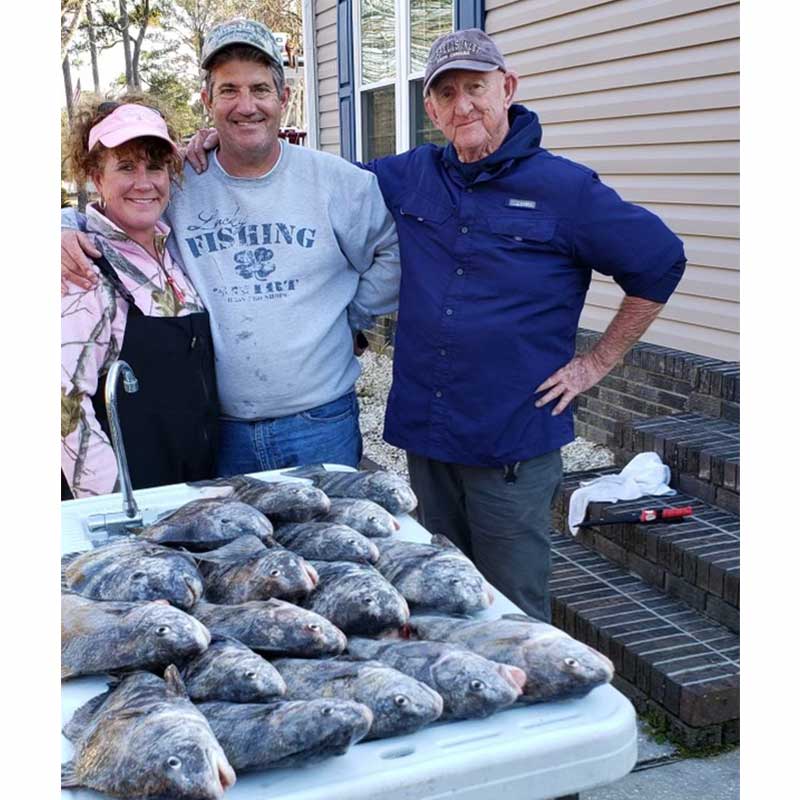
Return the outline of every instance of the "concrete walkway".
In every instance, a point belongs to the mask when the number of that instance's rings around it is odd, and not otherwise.
[[[640,723],[639,738],[639,752],[637,765],[631,773],[613,784],[580,793],[580,800],[738,800],[740,784],[739,767],[739,749],[709,758],[681,758],[674,747],[669,744],[660,744],[644,732]]]

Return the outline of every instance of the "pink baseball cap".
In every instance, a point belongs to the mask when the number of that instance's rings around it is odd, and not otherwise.
[[[127,103],[119,106],[90,130],[87,149],[92,150],[99,140],[106,148],[114,148],[125,142],[135,138],[148,136],[162,139],[170,144],[175,152],[179,150],[170,137],[164,119],[156,110],[143,105]]]

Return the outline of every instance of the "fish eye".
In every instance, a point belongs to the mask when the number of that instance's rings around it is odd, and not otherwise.
[[[164,636],[170,632],[171,628],[167,625],[159,625],[156,630],[156,634],[159,636]]]
[[[322,708],[322,713],[324,716],[328,716],[332,715],[333,711],[333,707],[327,706]]]
[[[309,630],[316,631],[320,631],[320,625],[316,623],[310,623],[306,626]]]
[[[457,585],[461,582],[459,578],[454,577],[449,580],[451,585]]]
[[[364,603],[368,605],[370,605],[374,603],[374,599],[371,597],[365,597],[364,599]]]
[[[256,672],[252,670],[248,670],[247,672],[246,670],[244,677],[249,680],[254,680],[256,677]]]
[[[271,570],[270,574],[272,577],[276,577],[280,575],[281,574],[279,569],[275,569]]]
[[[224,524],[227,524],[231,522],[232,520],[228,518],[221,518],[220,522]]]
[[[356,540],[352,538],[351,538],[347,540],[347,543],[353,545],[351,544],[355,544]]]
[[[573,668],[578,666],[578,662],[575,658],[567,657],[569,658],[565,658],[564,662],[567,667]]]
[[[485,687],[484,682],[478,679],[473,679],[470,683],[470,689],[475,692],[482,691]]]
[[[409,701],[407,697],[403,695],[396,695],[394,698],[395,705],[402,708],[408,705]]]
[[[134,580],[139,580],[145,577],[145,572],[141,571],[136,571],[131,574],[131,579]]]
[[[177,769],[181,767],[182,763],[180,759],[175,756],[170,756],[167,760],[167,765],[173,769]]]
[[[368,519],[369,522],[375,522],[377,521],[377,517],[373,516],[369,516]]]

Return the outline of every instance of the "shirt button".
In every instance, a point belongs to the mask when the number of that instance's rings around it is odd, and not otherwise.
[[[417,217],[417,221],[422,222],[424,221],[424,218],[421,217]]]
[[[467,191],[469,193],[473,193],[473,188],[468,188]]]
[[[458,268],[456,271],[456,274],[460,276],[464,274],[464,270],[462,268]]]
[[[469,232],[469,228],[466,226],[462,226],[460,229],[461,233],[464,234],[468,233]]]
[[[453,309],[449,308],[447,308],[445,313],[447,314],[445,315],[451,316],[453,313]]]
[[[514,236],[514,240],[519,242],[523,241],[522,237],[520,236]]]
[[[435,395],[437,398],[441,398],[442,397],[442,393],[441,391],[437,391],[436,390]]]
[[[445,349],[440,349],[439,353],[440,353],[441,356],[446,356],[447,352]]]

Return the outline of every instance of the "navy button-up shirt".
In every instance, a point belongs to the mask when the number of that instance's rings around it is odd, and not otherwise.
[[[478,466],[498,466],[525,460],[560,447],[574,438],[571,410],[552,417],[554,403],[536,409],[534,389],[573,357],[578,323],[593,269],[611,276],[627,294],[665,303],[680,278],[685,260],[681,241],[651,212],[622,200],[589,169],[539,148],[540,127],[536,115],[520,106],[511,107],[512,130],[493,159],[492,170],[466,176],[446,150],[430,145],[369,163],[398,227],[402,273],[391,392],[388,399],[384,438],[393,445],[440,461]]]

